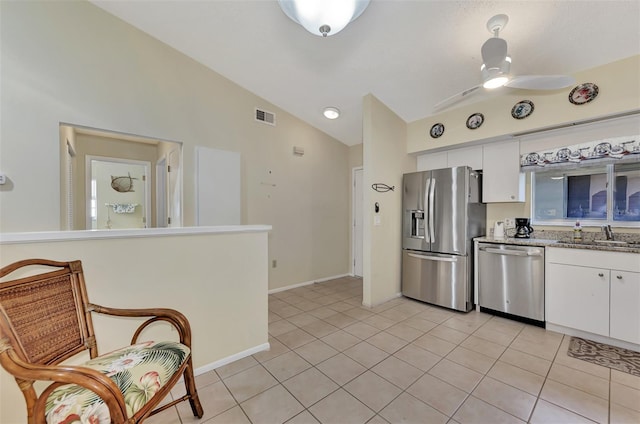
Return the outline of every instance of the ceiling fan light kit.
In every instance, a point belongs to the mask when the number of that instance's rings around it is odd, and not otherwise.
[[[500,65],[488,68],[486,64],[481,65],[481,70],[483,81],[483,87],[487,89],[492,89],[504,86],[509,80],[509,76],[511,61],[511,57],[507,56],[498,64]]]
[[[336,34],[342,30],[351,22],[357,18],[362,14],[369,4],[371,0],[278,0],[278,3],[285,14],[291,19],[302,26],[309,32],[315,35],[325,37]]]

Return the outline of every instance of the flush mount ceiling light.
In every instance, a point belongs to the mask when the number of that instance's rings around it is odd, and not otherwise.
[[[336,119],[340,116],[340,110],[334,107],[326,107],[323,112],[323,114],[326,118],[331,120]]]
[[[312,34],[325,37],[336,34],[346,27],[346,25],[360,16],[369,4],[370,0],[278,0],[279,5],[287,16],[295,22],[299,24]]]

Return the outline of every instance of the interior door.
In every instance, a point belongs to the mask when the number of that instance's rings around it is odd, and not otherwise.
[[[354,172],[353,197],[353,274],[356,276],[363,276],[363,186],[363,169],[356,169]]]
[[[158,161],[156,165],[156,227],[167,227],[168,221],[168,217],[167,212],[168,208],[167,195],[168,191],[167,180],[168,171],[167,164],[167,157],[165,156]]]
[[[179,148],[175,148],[168,153],[168,173],[169,177],[168,194],[169,215],[167,219],[169,227],[182,227],[181,184],[181,177],[180,154]]]

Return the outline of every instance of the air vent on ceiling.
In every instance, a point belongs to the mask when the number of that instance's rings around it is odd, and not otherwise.
[[[256,108],[255,111],[255,120],[261,122],[274,126],[276,125],[275,120],[275,114],[271,112],[266,111]]]

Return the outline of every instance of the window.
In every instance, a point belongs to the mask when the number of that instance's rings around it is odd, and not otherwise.
[[[640,227],[640,163],[634,163],[602,165],[572,169],[560,168],[532,172],[532,214],[534,223],[545,225],[572,225],[579,220],[582,225],[610,225]]]
[[[614,221],[640,222],[640,164],[624,164],[614,166],[614,173],[615,183],[613,189],[613,208],[612,213]]]

